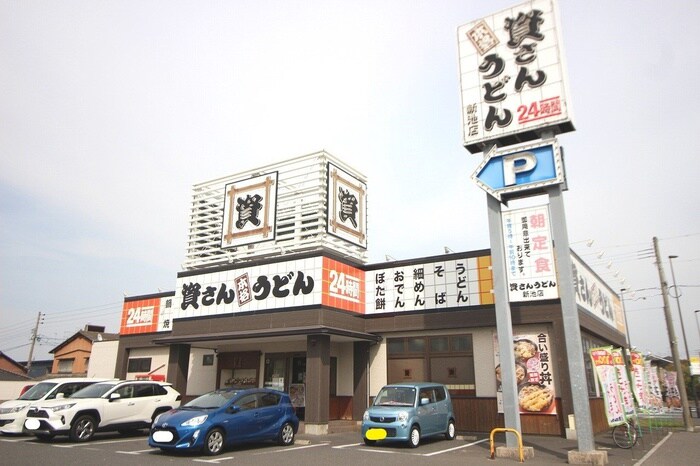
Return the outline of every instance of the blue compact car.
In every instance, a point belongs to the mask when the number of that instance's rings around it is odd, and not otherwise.
[[[202,451],[208,455],[218,455],[225,447],[241,443],[274,440],[283,445],[293,445],[299,422],[288,394],[268,389],[231,389],[217,390],[203,395],[176,409],[171,410],[156,417],[152,425],[148,441],[150,446],[166,451],[191,450]]]
[[[403,441],[413,448],[419,445],[421,438],[442,435],[448,440],[453,440],[455,436],[455,421],[453,409],[449,392],[444,385],[435,383],[408,383],[388,385],[382,388],[372,404],[364,414],[362,425],[362,436],[366,445],[373,445],[378,441]]]

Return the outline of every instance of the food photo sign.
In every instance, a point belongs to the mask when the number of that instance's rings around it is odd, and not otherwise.
[[[556,396],[552,360],[550,350],[550,340],[546,331],[541,333],[516,335],[513,338],[513,348],[515,359],[515,371],[518,395],[519,413],[524,414],[540,414],[553,415],[557,413],[555,400]],[[499,348],[496,334],[494,333],[495,368],[497,387],[498,412],[503,414],[503,405]]]

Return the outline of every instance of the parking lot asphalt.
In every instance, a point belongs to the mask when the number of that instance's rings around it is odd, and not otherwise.
[[[44,466],[72,464],[114,464],[123,465],[198,464],[202,463],[262,466],[331,464],[335,466],[345,465],[372,464],[412,466],[437,465],[441,466],[460,465],[510,465],[519,463],[518,459],[498,457],[491,459],[488,435],[460,435],[453,441],[439,439],[424,439],[416,449],[396,444],[381,444],[371,447],[365,446],[358,432],[346,432],[317,436],[302,433],[297,435],[296,444],[290,447],[283,447],[270,443],[233,446],[218,456],[207,457],[197,453],[168,454],[148,447],[145,432],[124,436],[117,433],[100,433],[90,442],[74,443],[61,436],[50,442],[41,442],[32,437],[0,436],[0,462],[15,466],[40,464]],[[607,452],[607,464],[613,466],[640,466],[691,465],[700,464],[700,427],[693,433],[680,428],[657,428],[645,432],[637,445],[627,450],[616,448],[608,431],[595,437],[595,449]],[[577,441],[559,437],[524,435],[524,446],[533,448],[534,456],[526,459],[524,463],[535,465],[567,464],[569,452],[578,449]],[[495,446],[505,446],[503,434],[495,435]]]
[[[595,449],[607,452],[607,466],[664,466],[695,465],[700,464],[700,419],[694,418],[695,430],[691,433],[680,427],[662,427],[644,430],[637,444],[629,449],[618,448],[614,443],[610,431],[595,435]],[[523,446],[532,448],[535,456],[525,459],[524,463],[536,465],[568,464],[569,452],[578,450],[578,441],[556,436],[547,436],[525,435],[523,439]],[[456,441],[447,448],[453,448],[467,465],[472,466],[518,464],[518,459],[499,457],[491,458],[491,445],[487,435],[459,435]],[[360,440],[358,435],[353,436],[346,434],[331,434],[327,438],[347,437],[347,441]],[[494,448],[505,445],[505,437],[498,433],[494,438]],[[303,442],[312,442],[320,437],[302,435],[298,438]]]

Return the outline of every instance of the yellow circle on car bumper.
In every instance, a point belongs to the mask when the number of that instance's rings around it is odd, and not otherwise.
[[[386,430],[381,428],[372,428],[368,430],[367,431],[365,435],[368,440],[381,440],[386,438],[387,434]]]

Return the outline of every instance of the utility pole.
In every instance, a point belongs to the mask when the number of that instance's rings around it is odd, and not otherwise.
[[[35,326],[32,333],[31,340],[31,344],[27,364],[27,370],[28,372],[31,368],[33,355],[35,343],[38,338],[38,328],[41,322],[43,316],[41,312],[39,312],[37,318]]]
[[[661,284],[662,294],[664,305],[664,311],[667,328],[673,359],[677,374],[677,383],[680,394],[683,413],[683,417],[686,430],[690,432],[694,432],[694,426],[690,414],[684,378],[677,347],[677,343],[671,315],[668,294],[668,287],[662,265],[658,245],[658,241],[657,237],[653,237],[653,243],[657,267]]]

